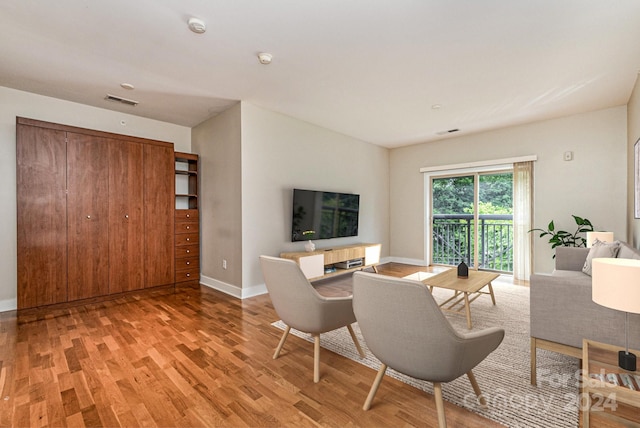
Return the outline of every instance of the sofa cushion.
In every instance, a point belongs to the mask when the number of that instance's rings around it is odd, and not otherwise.
[[[620,247],[620,242],[616,241],[612,243],[605,243],[597,239],[596,239],[591,247],[582,270],[586,274],[591,276],[592,272],[592,260],[595,258],[616,258],[618,254]]]
[[[628,244],[625,242],[619,241],[620,243],[620,248],[617,256],[618,258],[633,259],[640,260],[640,251],[632,247]]]

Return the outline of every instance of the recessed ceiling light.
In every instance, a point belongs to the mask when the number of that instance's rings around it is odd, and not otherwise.
[[[135,86],[129,83],[121,83],[120,86],[125,89],[129,90],[133,90]]]
[[[201,20],[197,18],[190,18],[188,21],[188,26],[191,31],[197,34],[201,34],[205,32],[206,30],[206,24]]]
[[[258,58],[260,63],[266,65],[271,63],[272,59],[272,54],[263,52],[262,52],[258,54]]]
[[[442,106],[439,104],[435,104],[430,107],[433,109],[440,109]]]

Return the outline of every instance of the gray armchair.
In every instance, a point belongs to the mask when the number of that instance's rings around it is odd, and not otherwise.
[[[369,349],[382,363],[363,408],[369,409],[382,379],[388,367],[417,379],[433,382],[439,426],[446,427],[441,383],[451,381],[466,373],[481,405],[486,406],[486,402],[471,370],[498,347],[504,336],[504,329],[490,328],[478,332],[459,334],[445,318],[427,287],[420,282],[357,271],[354,275],[353,305],[357,321]]]
[[[287,326],[272,358],[277,359],[291,328],[314,335],[314,382],[319,382],[320,348],[320,334],[346,326],[361,357],[365,356],[353,331],[351,324],[355,322],[352,304],[352,297],[344,297],[334,298],[322,296],[314,289],[296,263],[292,260],[266,256],[260,256],[260,261],[266,286],[275,309],[278,315]]]

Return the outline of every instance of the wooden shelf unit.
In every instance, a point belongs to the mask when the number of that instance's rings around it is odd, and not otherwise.
[[[618,365],[618,353],[622,348],[589,340],[584,338],[582,359],[583,369],[581,391],[579,403],[583,419],[583,427],[596,426],[640,426],[640,371],[633,372],[622,369]],[[640,355],[640,350],[628,350],[636,355]],[[629,383],[625,385],[625,380]]]
[[[176,178],[176,209],[198,209],[198,154],[175,152],[175,158],[176,166],[175,170]]]
[[[200,277],[200,247],[198,193],[198,154],[175,152],[174,156],[175,160],[176,189],[175,214],[175,281],[177,285],[198,286]]]
[[[279,257],[296,261],[307,278],[311,281],[318,280],[359,270],[369,267],[375,268],[380,262],[381,244],[377,244],[363,243],[315,250],[310,252],[305,251],[299,252],[282,252]],[[356,267],[345,269],[337,268],[335,272],[325,273],[325,269],[336,264],[357,259],[363,259],[362,265]]]

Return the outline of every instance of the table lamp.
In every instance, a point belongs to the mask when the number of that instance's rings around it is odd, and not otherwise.
[[[597,239],[602,242],[606,243],[610,243],[614,241],[614,236],[613,232],[595,231],[587,232],[586,237],[587,244],[587,248],[592,248],[593,242]]]
[[[592,300],[596,303],[609,308],[625,312],[625,351],[619,351],[619,366],[625,370],[636,371],[636,356],[629,352],[628,340],[629,326],[629,313],[640,313],[640,260],[611,258],[594,258],[592,265]]]

